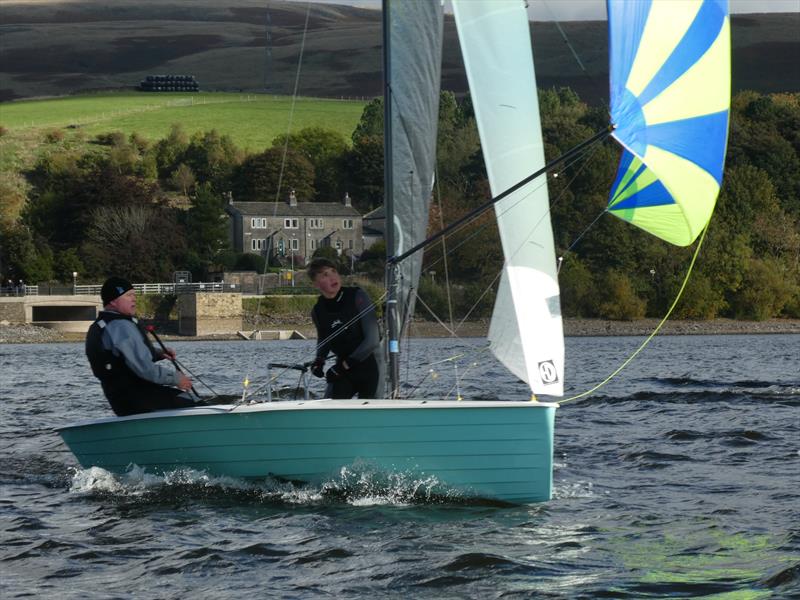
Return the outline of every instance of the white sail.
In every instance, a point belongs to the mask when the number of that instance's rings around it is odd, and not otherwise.
[[[453,7],[492,194],[498,195],[542,167],[545,162],[528,19],[522,0],[454,0]],[[564,346],[556,263],[545,175],[498,202],[495,207],[505,260],[489,333],[492,352],[512,373],[529,384],[533,393],[563,396]]]

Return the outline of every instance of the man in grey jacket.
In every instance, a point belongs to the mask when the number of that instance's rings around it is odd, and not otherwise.
[[[86,351],[93,373],[100,381],[105,395],[115,413],[122,416],[159,410],[189,407],[195,404],[187,393],[192,387],[192,381],[178,370],[158,362],[164,358],[174,360],[175,352],[168,348],[164,351],[155,349],[136,316],[136,300],[134,288],[127,280],[112,276],[102,285],[101,294],[104,308],[87,332],[86,341]]]

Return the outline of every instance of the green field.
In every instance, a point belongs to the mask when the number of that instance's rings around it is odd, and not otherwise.
[[[298,98],[293,102],[292,97],[241,93],[156,93],[123,92],[73,96],[51,99],[0,103],[0,124],[9,131],[4,137],[30,139],[35,132],[66,128],[82,132],[89,138],[104,132],[121,131],[127,134],[135,132],[152,141],[166,137],[172,124],[180,123],[187,133],[215,129],[222,134],[228,134],[240,148],[258,151],[270,146],[275,137],[288,131],[296,132],[306,127],[318,126],[339,132],[349,141],[361,115],[365,102],[353,100],[336,100],[312,98]]]

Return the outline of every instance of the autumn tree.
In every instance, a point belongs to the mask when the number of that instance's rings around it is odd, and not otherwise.
[[[342,175],[344,171],[344,163],[348,148],[345,138],[336,132],[319,127],[310,127],[288,135],[280,135],[273,140],[272,146],[282,151],[284,148],[296,151],[304,157],[313,165],[315,173],[314,186],[316,192],[314,200],[328,202],[340,200],[348,190],[344,186]]]
[[[240,201],[251,201],[272,202],[286,200],[290,190],[294,190],[299,201],[308,201],[314,197],[314,169],[309,160],[296,151],[273,147],[261,153],[248,156],[234,172],[232,183],[234,198]]]

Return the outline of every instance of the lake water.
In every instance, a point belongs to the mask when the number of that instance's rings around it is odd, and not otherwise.
[[[510,507],[425,502],[425,482],[355,471],[336,476],[322,488],[296,489],[278,484],[256,485],[181,471],[161,478],[134,470],[122,478],[97,470],[82,470],[51,428],[77,420],[111,415],[85,361],[81,344],[0,345],[0,536],[0,597],[117,598],[390,598],[798,598],[800,587],[800,335],[657,337],[628,368],[589,398],[563,404],[556,416],[554,499],[544,504]],[[411,352],[430,363],[463,354],[457,361],[403,369],[420,397],[459,392],[466,398],[525,398],[527,392],[486,353],[482,340],[411,340]],[[266,361],[307,361],[313,352],[313,341],[283,342],[181,342],[173,344],[186,365],[218,393],[239,393],[245,375],[259,386]],[[642,341],[639,337],[568,338],[569,396],[604,380]],[[453,388],[454,362],[462,379],[459,391]]]

